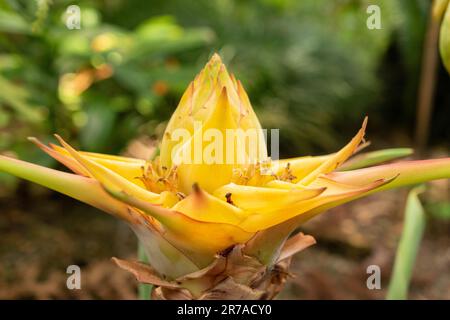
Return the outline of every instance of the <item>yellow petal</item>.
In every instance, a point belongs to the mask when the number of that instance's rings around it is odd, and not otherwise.
[[[42,150],[55,159],[77,174],[87,177],[91,177],[90,173],[80,164],[66,151],[63,153],[56,150],[47,146],[42,143],[37,139],[33,137],[29,137],[28,139],[38,146]]]
[[[89,152],[81,151],[79,151],[79,153],[89,158],[89,159],[93,159],[114,160],[112,161],[131,163],[145,164],[146,161],[142,159],[133,158],[114,155],[105,154]],[[50,147],[56,151],[62,154],[70,156],[70,154],[67,150],[60,146],[50,143]]]
[[[109,169],[137,185],[145,188],[145,185],[140,178],[143,176],[144,166],[147,164],[145,160],[108,155],[86,152],[78,152],[88,159],[97,163]],[[81,164],[76,161],[68,151],[61,147],[50,143],[51,148],[43,144],[37,139],[33,137],[28,138],[45,152],[55,159],[63,164],[74,172],[84,176],[91,177],[91,174]]]
[[[363,140],[367,123],[367,116],[364,120],[362,127],[353,139],[344,147],[338,152],[324,162],[318,167],[313,171],[303,178],[297,183],[307,185],[316,179],[319,175],[330,172],[334,170],[341,164],[349,158],[355,151],[359,145]]]
[[[305,156],[293,158],[276,160],[272,160],[272,168],[277,176],[282,176],[288,169],[293,178],[290,182],[297,182],[305,177],[325,162],[330,159],[334,157],[336,153],[324,155],[318,156]],[[379,159],[382,157],[378,157],[375,159],[371,159],[371,165],[376,164],[377,162],[390,160],[395,157],[393,156],[386,160],[387,155],[383,152],[383,159]],[[359,145],[354,152],[355,153],[359,152],[371,143],[367,142]],[[402,149],[402,154],[405,155],[410,154],[411,149]],[[367,154],[362,154],[361,156],[371,155],[371,153]],[[375,156],[380,155],[375,153]],[[349,162],[345,162],[346,164]]]
[[[294,183],[286,181],[278,180],[272,180],[265,184],[265,187],[269,188],[280,189],[290,190],[293,189],[305,189],[308,187]]]
[[[146,163],[147,162],[143,159],[134,158],[121,156],[105,154],[82,151],[80,153],[85,156],[91,159],[98,159],[109,160],[117,162],[122,162],[139,164],[142,165]]]
[[[82,153],[81,154],[85,157],[90,160],[116,173],[124,178],[129,181],[141,187],[141,188],[145,188],[145,184],[143,183],[141,179],[143,175],[145,168],[145,161],[142,161],[142,163],[136,162],[125,162],[114,160],[98,158],[87,156]]]
[[[326,175],[322,175],[309,185],[310,187],[321,188],[326,188],[325,195],[336,194],[340,194],[344,192],[358,190],[362,187],[366,188],[366,187],[371,184],[366,182],[362,185],[346,184],[332,179]],[[394,178],[393,176],[385,179],[390,180]],[[367,180],[370,181],[379,181],[380,179],[374,180]]]
[[[236,225],[246,216],[246,213],[241,209],[235,206],[217,198],[204,191],[197,188],[196,190],[184,199],[178,202],[172,209],[172,210],[180,212],[191,218],[201,221],[208,222],[226,223]]]
[[[97,180],[103,185],[110,187],[108,188],[117,189],[126,192],[140,199],[153,203],[161,203],[161,196],[138,186],[136,184],[132,183],[118,174],[87,158],[76,151],[60,137],[56,136],[59,141],[72,156],[76,160]]]
[[[233,183],[230,183],[216,190],[214,194],[217,198],[230,201],[236,206],[245,210],[261,213],[275,210],[286,207],[298,202],[316,197],[324,192],[325,188],[301,188],[279,189],[272,188],[237,185]]]
[[[146,164],[146,160],[125,157],[80,151],[79,153],[86,158],[99,164],[109,169],[123,177],[129,181],[141,187],[145,187],[145,185],[140,178],[143,176],[144,170]],[[84,169],[83,166],[78,163],[67,150],[59,146],[50,143],[51,148],[47,147],[32,137],[32,141],[38,144],[41,149],[65,165],[70,169],[77,173],[89,176],[89,172]]]
[[[256,213],[250,216],[242,222],[239,226],[243,229],[249,232],[256,232],[281,223],[295,217],[328,203],[333,203],[340,200],[350,198],[367,193],[368,192],[392,181],[394,178],[389,179],[381,179],[365,185],[363,186],[356,186],[352,188],[346,185],[348,187],[341,189],[336,186],[334,188],[330,185],[323,193],[316,197],[311,199],[299,202],[282,210],[277,210],[270,212],[260,213]]]
[[[203,132],[209,129],[217,129],[225,138],[225,129],[230,128],[236,128],[236,124],[232,116],[228,101],[227,93],[225,88],[217,102],[218,106],[213,111],[207,121],[202,124],[202,130],[197,130],[189,140],[178,149],[176,158],[183,159],[178,163],[176,163],[177,167],[178,181],[180,190],[185,193],[189,193],[194,183],[198,183],[201,188],[211,192],[219,186],[225,184],[231,180],[234,164],[213,163],[207,164],[203,158],[203,151],[208,143],[203,140]],[[225,143],[222,143],[220,151],[225,158],[226,152],[225,148]],[[189,155],[187,159],[183,156],[184,152]],[[211,179],[211,173],[214,173],[214,179]]]
[[[293,182],[296,182],[303,178],[316,169],[322,164],[333,156],[333,154],[328,155],[318,156],[307,156],[295,158],[285,159],[278,160],[272,161],[272,167],[277,169],[276,172],[277,175],[281,175],[285,169],[289,166],[289,169],[294,177]]]

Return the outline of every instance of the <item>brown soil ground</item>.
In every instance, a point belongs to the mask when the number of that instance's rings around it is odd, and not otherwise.
[[[67,198],[24,183],[15,197],[0,197],[0,299],[136,299],[136,282],[133,277],[115,266],[109,258],[113,256],[136,259],[136,239],[125,224],[107,215]],[[335,209],[309,222],[302,227],[302,231],[315,237],[318,244],[298,254],[294,259],[291,278],[279,299],[383,299],[386,293],[396,247],[402,228],[402,218],[406,191],[399,190],[372,196]],[[430,219],[425,234],[414,271],[409,297],[415,299],[450,299],[450,221]],[[372,264],[380,265],[382,275],[382,290],[369,290],[366,286],[366,267]],[[81,290],[68,290],[66,286],[66,267],[73,264],[80,265],[82,272]]]

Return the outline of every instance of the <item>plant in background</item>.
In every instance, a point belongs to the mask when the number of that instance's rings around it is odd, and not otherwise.
[[[439,41],[440,52],[442,59],[443,64],[450,74],[450,2],[447,0],[435,0],[433,9],[433,13],[434,19],[440,22],[442,18]]]
[[[47,146],[31,138],[40,148],[72,170],[75,174],[65,173],[6,157],[0,157],[0,170],[40,184],[101,209],[128,222],[145,248],[149,260],[148,264],[114,259],[118,265],[132,272],[140,282],[153,284],[152,297],[160,299],[271,299],[281,290],[287,277],[291,258],[294,254],[313,244],[314,239],[301,233],[294,234],[299,226],[316,215],[343,203],[380,191],[440,178],[450,178],[450,159],[409,161],[358,169],[351,169],[396,157],[390,150],[386,156],[370,155],[352,163],[343,171],[337,171],[362,146],[367,119],[353,139],[338,152],[324,156],[295,158],[268,162],[267,152],[260,152],[252,164],[174,162],[174,156],[192,147],[199,132],[194,123],[201,122],[204,129],[212,129],[222,134],[231,129],[261,129],[260,125],[241,83],[228,73],[219,56],[215,55],[189,86],[182,98],[166,129],[160,148],[160,155],[153,160],[139,159],[77,151],[57,135],[60,145]],[[173,141],[174,135],[179,128],[191,134],[181,147]],[[210,146],[202,141],[200,148],[204,151]],[[398,153],[404,155],[405,149]]]

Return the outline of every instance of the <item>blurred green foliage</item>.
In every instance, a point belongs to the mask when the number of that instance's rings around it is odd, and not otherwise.
[[[418,195],[425,190],[424,184],[414,188],[409,192],[406,204],[405,211],[404,224],[400,240],[397,248],[396,255],[388,290],[386,298],[390,300],[404,300],[408,298],[408,292],[417,256],[426,226],[426,215]]]
[[[103,1],[76,1],[81,9],[81,29],[69,30],[65,24],[65,12],[71,1],[50,1],[0,0],[0,150],[9,150],[24,159],[49,165],[51,160],[31,146],[24,137],[34,135],[46,140],[56,131],[83,149],[119,153],[132,138],[145,134],[159,136],[185,88],[213,52],[219,52],[232,71],[242,80],[265,128],[281,128],[282,155],[290,156],[298,154],[333,150],[351,136],[369,111],[375,123],[385,121],[383,105],[389,95],[405,97],[392,113],[412,117],[419,70],[421,49],[429,0],[301,0],[257,0],[253,1],[201,0],[189,2],[178,0],[154,1],[121,0]],[[368,4],[379,4],[382,14],[382,30],[369,30],[366,26]],[[385,74],[386,67],[408,74],[400,90],[391,84],[399,79]],[[393,46],[397,48],[400,66],[389,65],[385,60]]]
[[[434,218],[438,221],[450,221],[450,202],[446,201],[442,201],[444,202],[435,202],[427,204],[426,208],[432,218]]]

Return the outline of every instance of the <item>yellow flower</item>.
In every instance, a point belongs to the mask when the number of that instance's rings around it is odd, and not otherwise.
[[[0,170],[45,186],[110,213],[128,222],[146,247],[153,270],[169,279],[175,279],[207,267],[216,259],[218,254],[236,246],[243,245],[245,254],[255,258],[265,265],[271,266],[279,259],[281,248],[289,236],[301,223],[330,208],[375,192],[431,180],[450,177],[450,158],[434,160],[412,161],[343,171],[339,169],[358,149],[364,140],[367,118],[350,142],[337,152],[329,155],[269,161],[264,137],[257,135],[255,146],[245,145],[245,137],[237,136],[234,143],[244,145],[244,161],[236,161],[239,154],[234,155],[231,162],[182,161],[197,157],[196,149],[203,157],[213,141],[201,136],[210,128],[215,135],[225,137],[229,130],[261,130],[261,126],[240,82],[227,72],[218,55],[214,55],[206,66],[189,86],[169,122],[160,147],[160,156],[153,161],[77,151],[57,135],[61,146],[53,145],[47,146],[31,138],[41,149],[71,169],[75,174],[61,172],[2,156],[0,158]],[[218,144],[210,155],[215,159],[221,154],[229,151],[226,146]],[[374,165],[373,159],[366,164]]]

